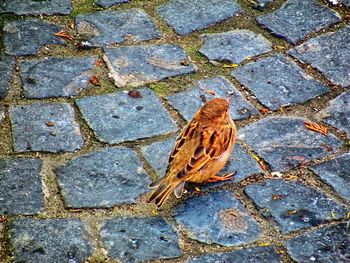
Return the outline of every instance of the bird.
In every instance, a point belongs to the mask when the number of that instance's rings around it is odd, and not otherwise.
[[[227,98],[215,98],[205,103],[195,114],[192,119],[182,130],[176,141],[169,157],[167,168],[164,177],[153,182],[148,186],[153,189],[148,195],[146,199],[148,203],[154,202],[159,208],[173,191],[177,198],[180,198],[184,191],[184,187],[186,182],[200,183],[230,180],[234,173],[227,174],[220,176],[216,175],[225,165],[230,155],[236,139],[236,126],[230,115],[229,107],[230,105],[230,96]]]

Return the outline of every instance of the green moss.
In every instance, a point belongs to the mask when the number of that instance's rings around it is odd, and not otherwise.
[[[99,8],[94,5],[95,1],[96,0],[72,0],[73,6],[73,11],[71,12],[70,17],[75,18],[78,14],[89,13],[97,10],[101,10],[101,8]]]

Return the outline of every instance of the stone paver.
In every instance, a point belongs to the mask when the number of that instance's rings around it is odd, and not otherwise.
[[[72,10],[72,4],[71,0],[48,0],[50,1],[42,0],[28,0],[24,1],[20,0],[3,0],[0,6],[0,13],[4,13],[8,12],[13,13],[17,15],[34,15],[43,14],[47,15],[60,14],[69,14]]]
[[[189,233],[189,237],[198,241],[209,244],[217,244],[225,246],[232,246],[246,244],[254,241],[258,239],[260,235],[260,228],[258,224],[245,209],[242,203],[234,197],[232,192],[226,191],[218,191],[198,196],[194,196],[179,204],[176,209],[175,220]]]
[[[350,253],[349,249],[350,245],[350,236],[348,227],[345,222],[341,224],[332,226],[324,227],[314,231],[306,233],[291,239],[286,242],[287,251],[296,262],[316,262],[320,263],[339,262],[350,262]]]
[[[78,15],[76,18],[76,24],[78,33],[87,40],[94,46],[102,46],[114,43],[121,43],[129,39],[139,42],[140,41],[153,39],[161,37],[159,31],[149,16],[142,9],[130,9],[123,11],[105,11],[87,14]]]
[[[253,184],[246,187],[245,191],[249,197],[253,199],[259,210],[268,218],[273,218],[277,223],[282,233],[286,233],[308,227],[312,226],[316,226],[330,220],[334,219],[345,218],[348,209],[334,200],[326,196],[322,193],[310,187],[305,186],[298,182],[290,181],[286,181],[282,179],[275,180],[271,180],[258,184]]]
[[[67,262],[71,263],[76,262],[82,262],[92,254],[94,246],[86,230],[85,225],[80,219],[41,219],[23,218],[21,219],[17,219],[11,224],[10,229],[11,243],[14,249],[14,254],[15,262],[26,262],[30,263],[45,262]]]
[[[343,86],[343,87],[350,86],[350,69],[348,65],[348,62],[350,58],[350,25],[335,32],[326,34],[313,38],[289,51],[290,54],[302,62],[310,64],[321,72],[334,83]]]
[[[56,173],[58,177],[58,182],[63,195],[64,200],[67,207],[81,208],[82,207],[110,207],[121,204],[130,203],[135,203],[137,198],[142,194],[148,191],[148,186],[151,181],[144,169],[140,160],[134,150],[126,148],[107,148],[102,150],[81,156],[56,169]]]
[[[75,121],[74,110],[71,105],[64,103],[33,103],[35,104],[11,106],[10,109],[10,118],[12,125],[14,145],[15,152],[41,151],[54,153],[68,151],[74,151],[81,148],[83,144],[83,138],[77,122]]]
[[[5,53],[11,55],[17,56],[32,55],[36,55],[40,48],[45,45],[52,44],[64,44],[65,41],[54,34],[62,30],[62,28],[52,23],[47,22],[36,19],[29,19],[25,20],[22,20],[5,22],[3,30],[4,34],[4,39]]]
[[[181,250],[179,246],[178,235],[170,225],[163,219],[159,217],[153,217],[149,218],[143,217],[122,217],[120,218],[114,218],[105,220],[102,225],[100,234],[102,241],[108,252],[108,254],[111,258],[120,260],[122,262],[139,262],[154,259],[167,259],[180,257],[182,254]]]
[[[227,62],[231,63],[238,64],[248,58],[255,56],[271,51],[271,43],[261,35],[260,35],[248,30],[232,30],[224,33],[208,34],[201,35],[202,40],[204,41],[204,45],[199,51],[204,55],[212,62]]]
[[[255,160],[250,157],[239,143],[236,143],[229,159],[226,165],[223,169],[219,174],[229,173],[236,172],[235,176],[232,179],[233,182],[238,182],[253,174],[261,173],[262,171],[260,167]],[[156,171],[159,176],[164,176],[168,162],[168,159],[175,142],[175,137],[166,140],[157,142],[141,147],[141,152],[152,167]],[[225,183],[225,182],[214,184],[216,185]]]
[[[110,72],[110,77],[113,78],[114,82],[117,87],[132,86],[138,86],[158,81],[166,78],[196,72],[196,66],[191,63],[190,59],[183,49],[179,45],[165,44],[163,45],[151,45],[125,46],[117,48],[104,48],[105,55],[104,57]]]
[[[89,72],[94,66],[97,58],[89,57],[85,57],[83,58],[70,58],[66,59],[56,58],[48,58],[40,60],[23,61],[19,63],[21,71],[20,74],[24,91],[24,96],[28,98],[39,98],[60,97],[64,97],[78,95],[80,91],[84,89],[88,86],[91,73]]]
[[[9,159],[0,158],[0,215],[20,215],[27,214],[25,215],[38,214],[44,210],[44,197],[41,182],[41,178],[39,174],[41,170],[42,161],[38,159],[15,158]]]
[[[240,6],[235,1],[229,0],[195,0],[191,1],[183,0],[171,0],[156,8],[159,14],[169,26],[173,28],[178,35],[186,35],[191,33],[194,31],[203,29],[209,26],[230,18],[238,14],[241,10]]]
[[[341,142],[332,134],[325,136],[319,133],[311,131],[305,128],[304,123],[306,119],[295,117],[268,117],[255,123],[246,126],[238,131],[238,138],[247,142],[258,155],[265,159],[270,164],[272,171],[286,171],[301,164],[305,164],[307,161],[318,158],[327,156],[341,146]]]
[[[232,71],[232,75],[241,83],[254,93],[258,100],[272,110],[276,110],[283,106],[302,103],[328,92],[329,90],[325,85],[315,80],[310,76],[303,72],[291,59],[279,54],[271,57],[264,58],[255,62],[247,64],[241,68]]]
[[[192,119],[193,116],[197,111],[203,104],[203,98],[207,101],[217,97],[221,97],[226,98],[232,93],[231,98],[230,109],[231,115],[234,120],[238,120],[248,118],[259,113],[255,107],[248,102],[238,90],[234,87],[230,81],[223,77],[219,76],[214,78],[206,79],[198,81],[194,87],[190,89],[183,92],[177,93],[167,97],[168,100],[172,106],[174,108],[188,121]],[[211,95],[213,91],[215,94]]]
[[[349,138],[350,136],[350,91],[347,91],[336,98],[330,101],[330,106],[321,111],[319,117],[323,117],[323,121],[333,126],[346,133]]]
[[[309,168],[313,171],[325,181],[335,189],[339,194],[350,202],[350,190],[348,186],[350,185],[350,172],[349,168],[350,158],[350,153],[346,153],[332,160],[319,164],[315,165]]]
[[[10,85],[9,83],[12,77],[13,71],[14,71],[15,61],[14,57],[6,56],[0,56],[0,100],[4,98],[7,95],[9,86]]]
[[[173,132],[177,130],[175,123],[162,105],[159,99],[152,90],[145,88],[135,91],[140,93],[141,98],[134,98],[127,93],[121,92],[103,95],[93,96],[77,100],[77,104],[88,124],[94,132],[99,140],[111,144],[140,139]]]
[[[283,38],[290,43],[295,44],[306,37],[309,33],[318,31],[333,24],[340,22],[340,15],[334,11],[322,5],[314,0],[310,0],[306,1],[302,0],[289,0],[283,4],[281,8],[274,12],[269,14],[260,16],[256,19],[259,24],[265,27],[275,35]]]
[[[119,4],[124,3],[126,3],[130,1],[128,0],[97,0],[95,1],[96,5],[104,7],[108,7]]]
[[[274,248],[269,246],[270,247],[258,247],[248,248],[237,250],[232,252],[218,253],[214,253],[189,259],[185,263],[218,263],[222,262],[239,263],[245,262],[254,263],[282,263],[281,255],[277,254]]]

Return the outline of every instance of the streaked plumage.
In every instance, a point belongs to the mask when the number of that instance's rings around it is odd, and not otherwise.
[[[230,116],[229,109],[229,99],[216,98],[208,102],[196,113],[191,121],[185,126],[177,139],[174,147],[170,155],[166,175],[162,178],[152,183],[149,187],[155,188],[147,197],[147,202],[155,202],[159,208],[169,195],[174,192],[177,198],[181,197],[184,188],[185,182],[193,182],[197,183],[221,181],[230,179],[232,174],[221,177],[215,175],[223,168],[228,159],[236,139],[236,130],[235,125]]]

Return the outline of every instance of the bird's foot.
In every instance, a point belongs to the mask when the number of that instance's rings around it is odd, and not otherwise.
[[[221,176],[212,175],[209,179],[208,182],[211,183],[230,180],[232,179],[232,177],[237,173],[235,172],[231,173],[227,173]]]

